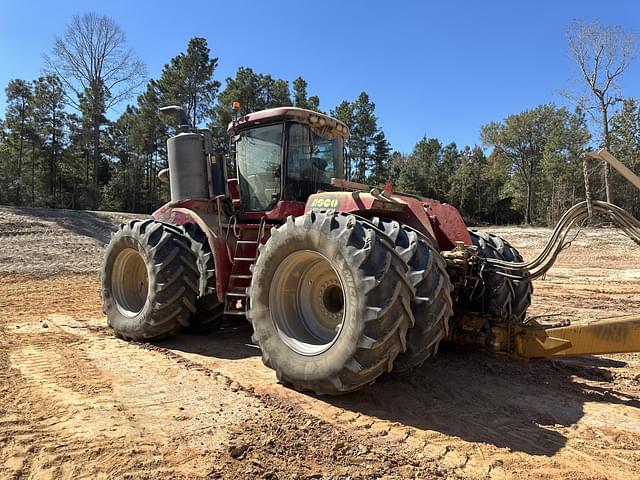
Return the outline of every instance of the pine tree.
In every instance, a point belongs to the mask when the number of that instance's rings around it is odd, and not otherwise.
[[[81,209],[88,208],[93,204],[93,191],[91,177],[91,157],[90,132],[79,115],[71,114],[67,116],[68,144],[62,155],[61,173],[62,177],[62,189],[65,193],[60,204],[67,208]]]
[[[160,116],[159,109],[162,105],[161,92],[158,83],[150,81],[145,92],[138,97],[138,103],[136,112],[132,119],[132,143],[138,155],[138,159],[134,169],[136,180],[143,188],[134,199],[133,203],[137,207],[150,210],[158,206],[163,186],[158,182],[157,175],[158,171],[167,166],[166,144],[169,134],[167,127],[167,119]]]
[[[391,147],[382,130],[379,130],[374,137],[374,149],[372,161],[371,174],[368,179],[368,183],[375,185],[382,185],[390,176],[390,161]]]
[[[294,106],[301,108],[308,108],[307,89],[307,82],[301,77],[297,77],[292,83],[293,88],[293,92]]]
[[[346,178],[350,180],[353,176],[353,167],[352,162],[353,157],[352,150],[353,150],[352,143],[352,131],[355,120],[354,115],[354,107],[352,103],[347,101],[343,101],[333,110],[331,110],[330,115],[345,124],[351,132],[351,135],[345,140],[346,160],[345,158],[346,170]]]
[[[56,196],[61,194],[56,191],[56,186],[59,182],[60,173],[58,167],[64,133],[65,113],[65,93],[61,82],[56,76],[48,75],[37,79],[35,83],[34,108],[34,116],[37,130],[42,140],[42,148],[46,158],[43,162],[47,164],[46,172],[42,172],[46,185],[46,194],[48,198],[48,205],[53,206],[57,205]],[[35,204],[35,189],[36,185],[35,174],[35,162],[32,162],[32,204]]]
[[[611,122],[612,126],[611,133],[611,146],[612,152],[617,158],[638,175],[640,175],[640,108],[636,99],[625,99],[621,110],[612,117]],[[612,177],[617,203],[625,208],[629,209],[634,216],[640,217],[640,192],[615,172]]]
[[[9,184],[11,180],[11,155],[10,148],[7,142],[9,132],[4,121],[0,117],[0,204],[7,204],[11,203],[11,200],[9,192]]]
[[[310,110],[316,111],[322,113],[320,109],[320,101],[319,97],[314,95],[309,97],[307,103],[309,111]]]
[[[273,108],[283,106],[291,106],[292,103],[289,92],[289,85],[287,81],[282,79],[275,79],[270,75],[260,75],[261,92],[263,108]]]
[[[377,118],[375,115],[375,105],[370,99],[366,92],[362,92],[353,104],[353,125],[351,129],[350,148],[352,158],[355,163],[355,181],[364,182],[371,166],[371,162],[373,154],[374,138],[378,130],[377,125]]]
[[[320,112],[319,107],[319,96],[314,96],[308,97],[307,89],[308,85],[305,79],[301,77],[297,77],[292,83],[293,91],[293,104],[297,107]]]
[[[132,141],[133,137],[132,132],[137,113],[136,107],[127,106],[125,112],[114,122],[109,126],[108,131],[109,146],[108,151],[115,170],[108,185],[105,186],[102,205],[106,208],[119,211],[135,211],[135,206],[132,198],[136,196],[134,192],[140,189],[140,183],[136,183],[135,167],[137,158]]]
[[[13,202],[17,205],[21,205],[23,201],[22,194],[22,187],[24,183],[23,174],[23,170],[26,153],[26,144],[29,132],[33,126],[32,121],[33,107],[32,103],[33,99],[33,89],[31,83],[21,79],[16,79],[10,81],[6,89],[7,102],[6,117],[6,125],[9,130],[8,143],[13,158],[11,171],[12,185],[14,193]]]
[[[106,106],[109,101],[109,92],[100,81],[99,81],[86,90],[84,94],[80,95],[79,102],[82,123],[83,139],[90,153],[90,159],[86,158],[87,162],[91,161],[92,167],[92,184],[90,188],[92,195],[92,209],[98,209],[100,205],[100,193],[101,187],[109,180],[109,170],[108,166],[105,162],[104,153],[102,149],[102,130],[110,123],[106,115]],[[89,171],[88,165],[86,170]]]
[[[195,37],[189,41],[186,53],[181,53],[173,58],[163,69],[160,79],[157,83],[162,103],[166,105],[175,104],[184,107],[192,126],[197,126],[206,118],[210,117],[212,113],[215,99],[221,83],[213,78],[218,59],[210,56],[210,51],[205,38]]]
[[[457,146],[455,142],[451,142],[442,148],[438,170],[436,177],[435,189],[438,198],[444,201],[449,201],[449,192],[451,188],[451,179],[460,163],[460,155]]]
[[[437,199],[438,195],[436,188],[441,152],[441,144],[436,138],[428,139],[425,135],[414,147],[412,152],[400,172],[398,180],[398,187],[400,190]]]

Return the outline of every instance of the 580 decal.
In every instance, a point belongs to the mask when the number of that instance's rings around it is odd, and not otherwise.
[[[322,197],[318,198],[314,198],[309,205],[309,208],[313,210],[317,210],[336,209],[339,205],[338,199],[329,197]]]

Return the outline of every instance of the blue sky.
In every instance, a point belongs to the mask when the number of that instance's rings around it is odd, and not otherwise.
[[[259,72],[291,80],[301,75],[309,82],[309,94],[319,94],[323,110],[328,110],[344,99],[352,100],[364,89],[376,104],[380,124],[395,149],[408,152],[423,135],[462,145],[479,143],[480,125],[549,101],[564,103],[558,92],[572,87],[576,69],[567,55],[563,29],[572,19],[595,19],[640,31],[640,2],[565,1],[439,1],[304,1],[300,0],[176,2],[162,1],[29,1],[3,0],[0,10],[0,86],[3,90],[11,78],[35,79],[41,72],[43,54],[51,50],[55,36],[61,34],[73,14],[91,11],[109,15],[126,31],[130,45],[147,64],[150,77],[157,78],[168,59],[184,50],[190,37],[201,36],[207,39],[213,55],[219,57],[218,80],[233,75],[239,66],[248,66]],[[640,56],[628,71],[622,88],[625,96],[640,96]],[[0,93],[0,115],[4,114],[5,100]]]

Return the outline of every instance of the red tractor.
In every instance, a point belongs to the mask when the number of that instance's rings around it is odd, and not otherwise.
[[[468,231],[458,209],[436,201],[393,191],[390,182],[379,188],[351,182],[345,176],[344,140],[349,133],[346,125],[320,113],[287,106],[249,114],[230,123],[232,178],[227,179],[225,162],[213,152],[210,133],[189,128],[180,107],[166,108],[181,118],[178,134],[168,140],[169,169],[159,175],[170,182],[171,201],[153,213],[153,219],[132,221],[121,226],[107,247],[102,268],[102,297],[109,324],[120,338],[141,341],[156,341],[182,330],[205,332],[214,329],[225,316],[246,316],[253,328],[253,340],[261,349],[264,363],[276,371],[278,380],[295,388],[327,394],[351,392],[372,383],[385,372],[410,370],[434,356],[442,339],[481,335],[487,324],[521,325],[530,302],[532,288],[524,270],[505,277],[483,267],[487,258],[521,263],[518,251],[496,236]],[[451,319],[455,309],[457,318],[468,312],[480,312],[471,323]]]

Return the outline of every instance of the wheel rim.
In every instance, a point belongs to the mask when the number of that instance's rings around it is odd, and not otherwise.
[[[335,343],[342,329],[345,315],[345,301],[343,284],[340,277],[330,261],[322,255],[314,251],[304,250],[292,254],[285,258],[274,275],[270,289],[269,302],[272,319],[280,337],[292,350],[303,355],[317,355],[327,350]]]
[[[118,309],[124,316],[133,317],[140,313],[144,306],[148,295],[148,273],[144,259],[138,251],[132,248],[125,248],[118,256],[114,264],[111,284],[113,296]]]

